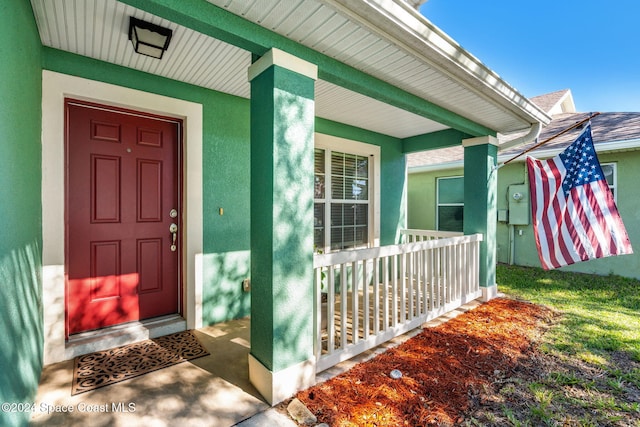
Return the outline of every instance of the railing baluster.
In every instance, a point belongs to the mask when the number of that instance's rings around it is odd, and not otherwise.
[[[394,255],[389,259],[392,263],[392,274],[391,278],[392,282],[392,310],[391,314],[392,318],[391,326],[395,328],[398,322],[398,294],[399,290],[398,283],[398,255]]]
[[[318,360],[322,353],[322,315],[323,315],[321,303],[321,289],[322,277],[321,279],[322,268],[318,268],[314,270],[314,304],[315,308],[314,321],[314,354]]]
[[[400,285],[401,289],[400,300],[400,322],[403,323],[406,321],[406,286],[407,282],[406,274],[407,254],[403,251],[400,255]]]
[[[352,282],[351,280],[352,288],[351,294],[352,302],[352,343],[356,344],[359,340],[359,306],[358,283],[357,277],[358,273],[358,262],[354,261],[352,264]]]
[[[363,325],[363,339],[366,340],[369,338],[370,318],[369,307],[370,309],[369,292],[369,281],[367,277],[368,267],[367,269],[368,260],[363,260],[363,270],[362,274],[363,286],[363,317],[362,321]]]
[[[435,265],[436,269],[436,299],[437,303],[436,307],[439,309],[442,305],[442,275],[441,254],[442,248],[438,248],[435,253],[436,257]]]
[[[373,311],[374,315],[373,324],[373,334],[376,335],[380,332],[380,295],[379,291],[380,285],[379,266],[380,258],[374,258],[373,265],[373,277],[372,281],[373,285]]]
[[[464,273],[463,278],[463,282],[462,291],[463,295],[468,295],[471,288],[470,283],[471,276],[472,272],[470,271],[469,258],[469,254],[470,244],[466,242],[462,247],[462,251],[463,253],[461,257],[462,261],[462,269]]]
[[[335,266],[328,266],[327,277],[328,278],[327,285],[327,309],[325,314],[327,317],[327,350],[330,355],[335,351],[335,337],[336,333],[335,316]],[[341,322],[341,328],[342,326],[342,320]]]
[[[386,330],[390,324],[389,319],[389,265],[390,257],[383,257],[382,260],[383,291],[383,318],[382,329]]]
[[[420,267],[420,271],[419,280],[420,278],[419,287],[420,299],[419,314],[423,316],[427,314],[427,302],[426,287],[425,264],[426,250],[420,250],[419,255]]]
[[[341,299],[340,310],[340,322],[341,332],[340,336],[341,342],[340,347],[342,350],[346,349],[348,342],[348,291],[347,268],[347,263],[341,263],[340,266],[340,288],[341,290],[340,295]]]
[[[428,272],[429,290],[429,311],[434,311],[435,303],[435,297],[434,288],[435,284],[434,265],[434,249],[429,249],[428,264],[429,268]]]
[[[408,298],[407,309],[408,307],[407,319],[412,320],[414,317],[414,294],[413,290],[414,278],[414,253],[408,252],[405,257],[406,261],[406,272],[407,294]],[[403,316],[403,320],[405,319]]]

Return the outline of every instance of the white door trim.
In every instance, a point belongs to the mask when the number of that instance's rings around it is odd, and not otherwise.
[[[183,119],[183,239],[183,270],[184,315],[188,329],[202,327],[202,255],[203,251],[202,168],[202,104],[195,103],[100,82],[44,70],[42,93],[42,182],[43,284],[44,364],[70,359],[74,356],[65,339],[65,229],[64,138],[65,126],[64,99],[68,97]]]

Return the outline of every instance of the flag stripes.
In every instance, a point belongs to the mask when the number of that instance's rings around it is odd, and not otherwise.
[[[631,245],[601,167],[597,159],[591,138],[590,124],[588,125],[578,139],[559,155],[547,160],[540,160],[527,156],[527,166],[529,174],[534,232],[541,264],[544,269],[552,269],[582,261],[615,255],[632,253]]]

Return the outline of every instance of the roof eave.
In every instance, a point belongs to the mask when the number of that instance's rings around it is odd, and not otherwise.
[[[640,138],[633,139],[598,143],[594,145],[597,153],[608,153],[622,151],[640,150]],[[414,166],[408,168],[408,173],[412,174],[439,171],[464,168],[464,160],[453,160],[451,161],[434,164]],[[562,152],[566,147],[561,148],[547,149],[542,149],[531,152],[534,157],[541,159],[550,158]],[[499,164],[513,158],[513,153],[499,155],[496,162]],[[515,162],[523,162],[527,157],[523,156],[513,160]]]
[[[471,90],[497,104],[527,124],[540,123],[547,125],[552,118],[521,94],[480,61],[404,1],[400,0],[364,0],[356,2],[348,0],[325,0],[358,20],[380,36],[392,41]],[[514,131],[519,129],[509,129]]]

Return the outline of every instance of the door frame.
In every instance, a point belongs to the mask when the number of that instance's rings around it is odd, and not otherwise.
[[[182,244],[184,240],[182,235],[183,229],[183,175],[183,121],[179,118],[145,112],[99,103],[82,100],[71,97],[65,97],[64,102],[66,127],[65,132],[65,206],[69,207],[69,155],[68,151],[71,143],[68,137],[70,131],[68,127],[72,125],[68,112],[69,105],[73,105],[92,110],[106,111],[118,114],[172,123],[177,125],[176,132],[175,160],[174,165],[176,169],[176,195],[177,205],[175,205],[179,213],[177,220],[178,224],[177,274],[176,281],[177,303],[176,314],[183,315],[184,311],[183,296],[183,279],[182,274],[184,258]],[[68,210],[65,214],[65,265],[65,271],[69,271],[69,233],[71,226]],[[69,329],[69,281],[65,280],[65,336],[68,340],[70,336]],[[121,182],[122,186],[133,185],[132,183]],[[118,326],[128,322],[124,322],[113,326]]]
[[[182,267],[180,280],[182,284],[182,311],[187,330],[202,327],[202,267],[203,245],[202,176],[202,104],[182,100],[55,72],[43,70],[42,103],[42,174],[43,292],[44,364],[71,359],[81,351],[65,339],[65,264],[65,139],[65,97],[120,108],[180,119],[183,123],[181,171],[183,171],[182,196]],[[94,347],[121,345],[143,338],[148,329],[141,324],[137,333],[123,334],[117,339],[97,339]]]

